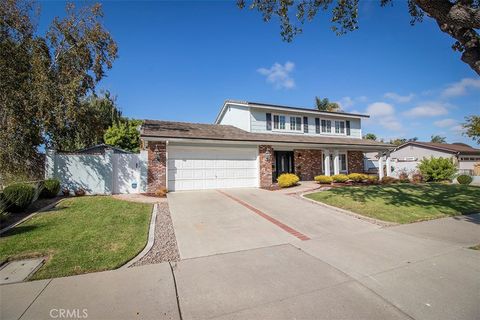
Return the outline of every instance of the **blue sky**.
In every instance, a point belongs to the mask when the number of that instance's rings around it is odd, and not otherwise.
[[[459,141],[473,144],[472,140],[462,136],[459,125],[467,115],[480,114],[480,79],[459,57],[451,48],[453,40],[439,30],[434,21],[426,17],[424,22],[412,27],[405,2],[396,0],[393,7],[380,8],[376,1],[361,2],[359,30],[340,37],[330,31],[329,13],[322,13],[291,43],[285,43],[280,39],[278,21],[263,22],[258,12],[238,9],[234,2],[138,2],[110,1],[103,4],[105,16],[104,24],[118,43],[119,57],[98,88],[110,90],[117,97],[117,101],[124,114],[128,117],[212,123],[225,98],[308,107],[313,107],[315,95],[339,102],[345,111],[371,114],[371,119],[363,123],[363,133],[371,132],[385,139],[416,136],[425,141],[433,134],[446,135],[448,143]],[[40,31],[55,17],[64,13],[64,2],[41,2]]]

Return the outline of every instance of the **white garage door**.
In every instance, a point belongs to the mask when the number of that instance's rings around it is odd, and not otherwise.
[[[168,189],[172,191],[179,190],[218,189],[219,188],[250,187],[258,187],[258,179],[257,152],[256,148],[215,148],[193,147],[175,147],[173,146],[168,148]]]

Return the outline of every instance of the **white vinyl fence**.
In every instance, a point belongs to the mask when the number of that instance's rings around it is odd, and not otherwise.
[[[58,154],[51,150],[47,150],[46,154],[45,169],[46,178],[56,178],[60,180],[62,189],[67,188],[72,192],[80,188],[84,189],[87,194],[105,194],[128,193],[141,193],[146,191],[147,179],[147,154],[145,150],[138,154],[114,154],[112,150],[108,150],[103,154],[98,155],[82,154]]]

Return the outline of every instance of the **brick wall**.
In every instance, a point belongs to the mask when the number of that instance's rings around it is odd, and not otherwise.
[[[359,151],[348,151],[347,155],[348,167],[348,172],[351,173],[363,173],[364,171],[364,156],[363,152]]]
[[[263,188],[267,188],[271,186],[272,184],[272,167],[274,156],[274,152],[272,146],[268,145],[260,145],[259,148],[260,175],[260,187]],[[267,160],[265,154],[267,150],[268,150],[270,154],[270,158],[271,159]]]
[[[295,173],[299,176],[301,180],[307,181],[309,180],[313,180],[316,175],[321,175],[322,171],[322,151],[320,150],[298,149],[300,150],[294,150],[294,157]]]
[[[146,147],[148,152],[148,170],[147,193],[154,193],[163,187],[167,188],[166,181],[166,142],[155,142],[149,141]],[[159,159],[157,161],[157,154],[155,154],[155,146],[158,150]]]

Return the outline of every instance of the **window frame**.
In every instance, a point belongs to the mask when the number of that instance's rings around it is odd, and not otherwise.
[[[278,113],[274,113],[276,114],[272,114],[272,131],[281,132],[288,132],[303,133],[304,128],[303,121],[303,116],[295,115],[290,115]],[[291,118],[295,118],[295,129],[292,129],[292,122]],[[278,116],[278,127],[276,127],[275,120]],[[282,129],[282,125],[283,123],[283,127]],[[297,130],[297,126],[298,124],[298,128]]]

